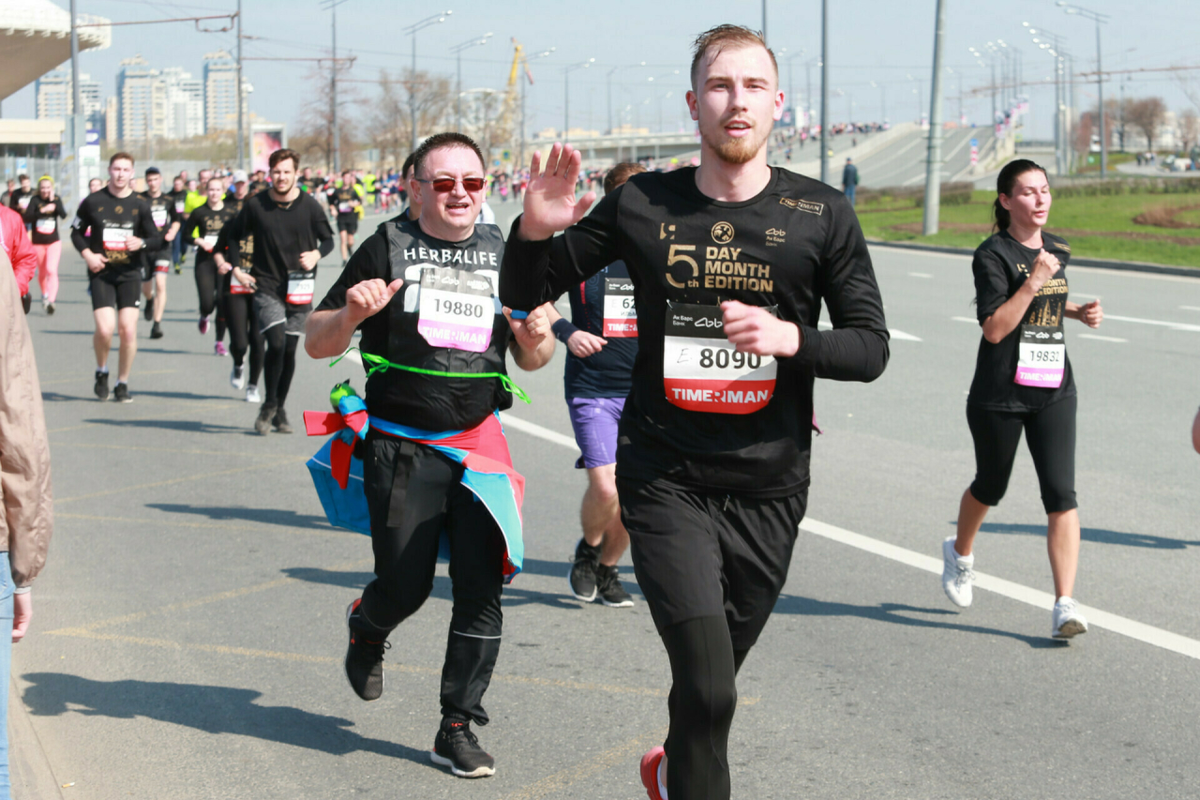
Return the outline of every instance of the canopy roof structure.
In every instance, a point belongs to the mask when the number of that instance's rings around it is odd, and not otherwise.
[[[70,59],[70,13],[47,0],[22,0],[22,2],[0,2],[0,100],[7,98],[44,74],[54,69]],[[111,28],[108,19],[80,14],[77,21],[80,51],[107,48],[111,43]]]

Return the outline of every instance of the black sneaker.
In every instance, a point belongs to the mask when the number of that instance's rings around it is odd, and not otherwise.
[[[599,563],[595,569],[597,592],[604,605],[613,608],[621,608],[632,607],[634,604],[631,596],[623,587],[618,577],[618,568],[615,566],[609,567]]]
[[[161,328],[161,324],[158,322],[154,322],[150,334],[150,339],[158,339],[163,338],[164,334]]]
[[[153,321],[154,311],[154,297],[144,298],[144,319],[147,321]]]
[[[290,425],[285,411],[281,406],[275,413],[271,421],[275,431],[282,434],[289,434],[293,433],[293,429]]]
[[[584,602],[591,602],[595,600],[597,587],[596,582],[596,568],[599,562],[600,548],[588,545],[585,539],[581,538],[574,554],[573,565],[569,574],[569,582],[572,593],[575,598]]]
[[[380,698],[384,686],[383,657],[384,651],[391,646],[386,640],[372,641],[365,638],[361,630],[356,629],[355,622],[363,619],[357,611],[362,599],[358,598],[351,603],[347,610],[347,625],[349,632],[349,645],[344,661],[345,673],[352,688],[363,701],[372,701]]]
[[[107,401],[110,396],[110,392],[108,384],[108,372],[102,372],[97,370],[95,374],[95,379],[94,390],[95,394],[100,401]]]
[[[477,738],[470,728],[469,722],[450,718],[444,718],[435,740],[434,747],[430,754],[431,761],[436,764],[450,767],[452,773],[457,777],[471,778],[491,776],[495,774],[494,758],[481,748]]]
[[[259,413],[254,424],[255,431],[260,435],[267,436],[270,430],[272,419],[276,412],[275,404],[263,403]]]
[[[53,315],[56,310],[56,305],[54,302],[46,303],[44,310],[47,315]]]
[[[21,296],[21,301],[24,314],[28,315],[31,309],[32,305],[32,299],[31,294],[27,293]]]
[[[133,400],[130,394],[127,384],[124,382],[118,382],[113,392],[113,400],[116,402],[127,403],[131,403]]]

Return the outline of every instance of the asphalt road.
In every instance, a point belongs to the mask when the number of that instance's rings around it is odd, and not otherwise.
[[[230,365],[196,329],[191,271],[171,277],[165,339],[141,339],[129,405],[98,403],[92,396],[91,319],[80,257],[66,255],[58,315],[31,314],[54,460],[57,525],[47,568],[36,585],[34,631],[14,652],[15,685],[64,798],[118,798],[639,798],[638,759],[665,732],[668,665],[629,567],[623,575],[638,604],[624,611],[582,605],[565,595],[567,559],[578,536],[577,504],[584,488],[561,395],[562,350],[544,371],[515,376],[535,400],[510,411],[509,437],[517,466],[526,476],[526,570],[505,593],[505,641],[487,704],[494,721],[479,736],[498,761],[494,779],[458,781],[427,760],[438,721],[437,686],[450,609],[444,564],[429,602],[392,637],[384,698],[366,705],[354,696],[341,673],[345,607],[371,576],[368,539],[327,526],[303,463],[321,442],[300,435],[257,437],[250,430],[256,411],[227,384]],[[977,546],[977,570],[993,579],[967,611],[950,605],[923,559],[938,558],[974,464],[963,408],[978,345],[968,258],[876,249],[873,254],[893,334],[891,366],[874,385],[818,383],[817,414],[825,433],[815,444],[809,512],[775,616],[742,671],[730,752],[735,798],[1186,798],[1200,793],[1196,766],[1200,606],[1196,582],[1197,456],[1190,448],[1200,316],[1200,280],[1070,268],[1073,300],[1101,296],[1109,318],[1096,335],[1074,324],[1067,335],[1080,393],[1078,480],[1084,541],[1077,597],[1106,621],[1067,646],[1049,641],[1050,616],[1037,593],[1051,591],[1037,481],[1023,447],[1005,502],[990,515]],[[359,371],[303,358],[288,410],[325,409],[330,385]],[[338,265],[326,258],[317,288],[332,282]]]

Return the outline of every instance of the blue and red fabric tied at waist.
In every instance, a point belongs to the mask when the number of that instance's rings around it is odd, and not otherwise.
[[[525,479],[513,467],[499,414],[493,413],[477,426],[468,430],[433,432],[412,428],[369,415],[365,402],[345,383],[336,386],[331,396],[336,412],[305,411],[303,416],[307,435],[332,435],[307,464],[317,492],[330,524],[370,536],[371,528],[364,486],[362,459],[354,457],[355,439],[365,440],[369,431],[408,440],[436,450],[463,467],[462,485],[484,503],[504,538],[506,551],[502,570],[507,584],[521,571],[523,560],[522,509]],[[439,555],[448,558],[448,540],[443,533]]]

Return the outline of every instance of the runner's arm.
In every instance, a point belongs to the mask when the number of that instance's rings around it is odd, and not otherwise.
[[[90,243],[83,233],[93,226],[86,199],[79,206],[75,219],[71,227],[71,242],[78,252],[86,256],[90,251]]]
[[[304,347],[307,353],[314,358],[334,357],[342,354],[350,345],[353,334],[363,320],[384,308],[399,288],[394,280],[389,286],[388,255],[386,240],[378,233],[368,236],[352,256],[346,267],[306,322]]]
[[[154,223],[148,202],[144,209],[145,213],[138,215],[138,235],[143,241],[143,249],[151,253],[161,249],[164,244],[164,235]]]
[[[313,205],[312,219],[314,228],[318,241],[318,250],[321,258],[330,254],[334,249],[335,235],[329,222],[319,206]]]
[[[2,237],[7,244],[13,271],[17,281],[21,296],[28,294],[30,283],[34,276],[37,266],[37,257],[29,238],[24,228],[23,221],[20,214],[13,211],[4,222],[7,229]]]
[[[517,366],[526,371],[538,370],[552,359],[556,342],[551,331],[551,321],[548,311],[553,309],[552,303],[546,303],[531,311],[526,319],[514,319],[506,313],[514,335],[510,342],[510,348]]]

